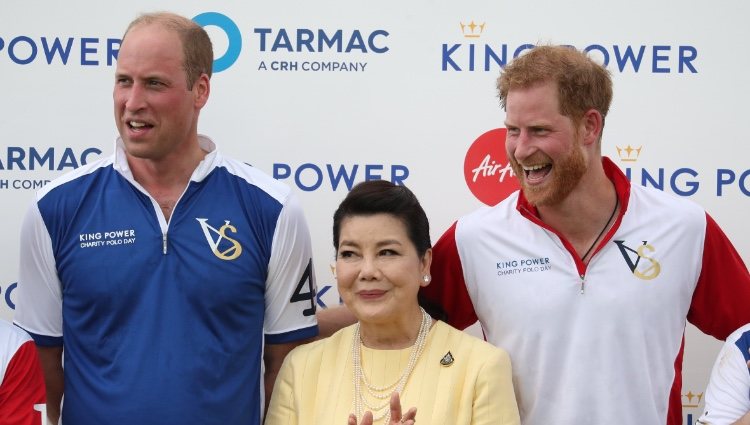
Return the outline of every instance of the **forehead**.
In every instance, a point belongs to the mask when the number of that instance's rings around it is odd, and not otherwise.
[[[117,69],[134,67],[138,68],[182,66],[183,56],[182,43],[177,33],[155,23],[138,25],[130,29],[125,36],[121,45],[117,61]]]
[[[548,81],[544,82],[534,83],[528,86],[511,88],[508,92],[506,99],[506,114],[508,120],[525,119],[559,116],[560,114],[558,88],[555,82]]]
[[[341,224],[340,235],[341,239],[354,240],[369,240],[373,241],[389,239],[401,240],[408,238],[406,226],[401,219],[393,215],[385,213],[378,213],[370,215],[355,215],[349,216],[343,219]]]

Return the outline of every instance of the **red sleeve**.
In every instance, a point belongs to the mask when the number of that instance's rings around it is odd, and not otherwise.
[[[46,403],[46,395],[42,370],[39,361],[36,347],[33,341],[28,341],[20,346],[10,361],[0,387],[0,424],[7,425],[38,425],[42,423],[41,412],[35,410],[34,405]]]
[[[747,268],[734,247],[715,221],[706,213],[706,231],[701,273],[694,293],[688,315],[688,320],[703,332],[723,340],[732,332],[741,326],[750,322],[750,275]]]
[[[425,307],[434,317],[438,318],[459,329],[464,329],[478,320],[465,284],[462,266],[457,247],[455,237],[456,223],[454,223],[441,237],[433,248],[433,254],[431,268],[432,282],[427,286],[420,289],[420,299]]]

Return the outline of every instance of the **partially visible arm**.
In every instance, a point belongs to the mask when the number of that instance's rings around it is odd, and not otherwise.
[[[316,314],[319,330],[319,338],[322,339],[330,336],[340,329],[353,324],[357,321],[355,317],[345,305],[342,305],[319,310]]]
[[[63,393],[62,340],[62,285],[59,279],[49,229],[43,219],[38,203],[34,201],[29,207],[22,223],[21,232],[18,286],[16,296],[16,307],[14,315],[14,323],[31,334],[37,344],[37,352],[46,384],[47,400],[47,415],[52,425],[57,425],[60,414],[60,405]]]
[[[750,274],[742,259],[728,238],[711,217],[706,213],[706,223],[701,272],[692,299],[687,319],[703,332],[723,340],[734,330],[750,322],[750,311],[747,307],[750,302]],[[721,309],[721,314],[717,314],[717,308]]]
[[[428,286],[419,289],[420,303],[433,318],[439,319],[459,329],[464,329],[473,324],[478,320],[465,284],[462,265],[456,240],[456,229],[458,224],[454,223],[441,237],[433,248],[432,253],[431,273],[432,281]]]
[[[45,382],[47,395],[47,416],[51,425],[57,425],[60,417],[61,404],[64,388],[64,379],[62,361],[63,347],[44,347],[38,346],[39,359],[41,364]]]
[[[750,425],[750,413],[749,413],[745,415],[737,421],[732,424],[733,425]]]
[[[296,346],[310,341],[319,333],[315,315],[316,307],[315,295],[317,291],[312,259],[312,246],[307,225],[299,202],[294,195],[290,194],[276,222],[266,283],[264,325],[265,340],[264,357],[265,370],[264,375],[265,409],[268,409],[277,376],[287,354]]]
[[[699,423],[708,423],[727,424],[740,418],[750,410],[750,401],[748,397],[750,390],[750,373],[746,359],[748,347],[747,340],[750,329],[746,326],[737,331],[742,332],[739,336],[735,333],[728,338],[718,355],[712,370],[704,398],[705,402],[704,413],[699,419]]]
[[[8,346],[0,347],[0,349],[6,350],[4,354],[12,354],[4,370],[4,375],[0,381],[0,424],[9,425],[38,425],[40,412],[44,411],[45,396],[44,380],[39,362],[36,348],[33,341],[28,340],[17,348],[14,354],[12,350],[16,348],[16,344],[12,343]],[[4,365],[0,363],[0,374],[2,374]],[[1,353],[0,358],[5,358]]]

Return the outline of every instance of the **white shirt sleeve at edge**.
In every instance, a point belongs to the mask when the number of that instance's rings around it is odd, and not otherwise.
[[[53,337],[62,337],[62,297],[61,284],[56,269],[51,240],[35,199],[25,215],[21,226],[18,285],[16,292],[16,306],[14,318],[15,323],[30,333]]]

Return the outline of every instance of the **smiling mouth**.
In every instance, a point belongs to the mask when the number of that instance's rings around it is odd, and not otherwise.
[[[361,291],[356,294],[363,298],[368,299],[373,298],[377,298],[385,294],[387,292],[384,290],[363,290],[365,291]]]
[[[126,122],[128,128],[134,131],[142,131],[153,127],[153,125],[148,124],[144,122],[131,120]]]
[[[552,164],[550,162],[545,164],[540,164],[528,166],[524,165],[523,168],[525,174],[526,180],[532,183],[540,181],[549,174],[552,168]]]

